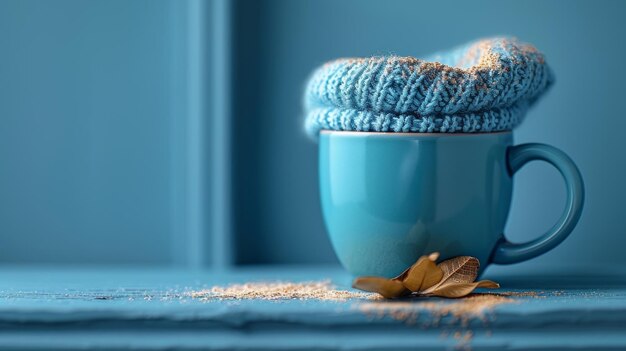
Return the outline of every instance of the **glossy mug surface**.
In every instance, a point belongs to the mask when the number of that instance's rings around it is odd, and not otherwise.
[[[514,263],[537,256],[555,247],[567,237],[580,217],[584,196],[583,182],[578,169],[568,156],[559,150],[545,144],[527,144],[512,146],[513,140],[512,133],[456,134],[381,133],[324,131],[320,135],[319,151],[320,191],[324,219],[335,251],[344,267],[353,275],[394,277],[416,261],[421,255],[437,251],[441,253],[441,259],[464,255],[476,256],[481,262],[481,274],[488,263]],[[531,160],[543,160],[555,166],[563,176],[567,186],[567,206],[558,223],[546,233],[535,240],[524,244],[514,244],[506,241],[503,232],[510,207],[514,172]]]

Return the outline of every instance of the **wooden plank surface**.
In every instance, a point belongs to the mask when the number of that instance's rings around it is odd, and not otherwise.
[[[169,270],[109,269],[69,269],[5,268],[0,270],[0,349],[272,349],[347,349],[364,350],[388,348],[398,350],[420,347],[424,349],[620,349],[626,348],[626,287],[620,275],[599,277],[489,277],[503,283],[499,293],[509,294],[514,301],[496,306],[479,317],[459,318],[436,309],[422,309],[423,304],[459,303],[459,300],[424,299],[410,300],[406,313],[363,309],[373,301],[365,299],[350,299],[346,301],[294,300],[269,301],[257,300],[198,300],[189,293],[213,286],[254,281],[314,281],[330,279],[338,289],[349,289],[350,277],[336,267],[286,268],[252,268],[222,273]]]

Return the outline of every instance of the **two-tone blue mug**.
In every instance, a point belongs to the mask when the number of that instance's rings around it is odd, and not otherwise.
[[[319,154],[321,197],[324,219],[335,251],[344,267],[353,275],[394,277],[416,261],[421,255],[437,251],[443,259],[463,255],[478,257],[482,265],[481,274],[488,263],[509,264],[527,260],[547,252],[562,242],[572,231],[581,214],[584,198],[584,188],[582,178],[576,166],[566,154],[551,146],[533,143],[513,146],[512,132],[465,134],[374,133],[369,132],[322,131],[320,135]],[[567,186],[567,206],[557,224],[537,239],[523,244],[515,244],[507,241],[503,233],[510,206],[514,173],[527,163],[534,160],[544,160],[559,170]]]

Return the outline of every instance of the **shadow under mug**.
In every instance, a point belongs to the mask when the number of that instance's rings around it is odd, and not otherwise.
[[[533,143],[512,146],[513,138],[511,132],[471,134],[436,134],[321,131],[319,143],[320,188],[323,214],[333,247],[343,266],[353,275],[393,277],[398,275],[422,255],[437,251],[441,253],[441,259],[464,255],[474,256],[481,261],[481,274],[489,263],[508,264],[527,260],[547,252],[562,242],[574,228],[581,214],[584,200],[584,188],[581,175],[573,161],[563,152],[551,146]],[[503,233],[510,206],[512,193],[512,175],[524,165],[533,160],[543,160],[557,168],[565,181],[567,189],[567,206],[560,219],[549,231],[533,241],[517,244],[507,241]]]

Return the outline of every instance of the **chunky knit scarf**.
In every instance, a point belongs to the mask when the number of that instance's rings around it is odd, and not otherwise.
[[[338,59],[325,64],[314,72],[308,83],[305,95],[306,118],[305,127],[308,134],[315,137],[320,130],[420,133],[469,133],[511,130],[521,122],[527,110],[553,82],[553,75],[542,54],[532,46],[510,38],[492,38],[471,43],[446,53],[434,55],[427,60],[398,56]]]

